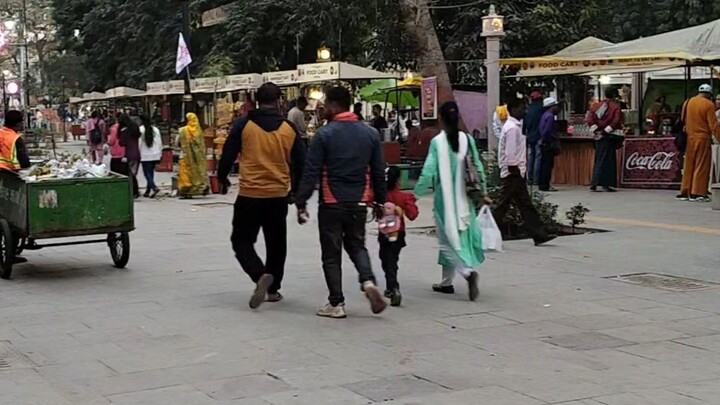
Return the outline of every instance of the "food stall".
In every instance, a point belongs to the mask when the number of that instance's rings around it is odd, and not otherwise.
[[[147,110],[152,117],[155,123],[161,131],[163,143],[165,145],[172,145],[177,135],[177,129],[173,127],[173,117],[180,118],[180,122],[185,121],[178,110],[177,114],[173,114],[173,106],[181,106],[181,99],[177,96],[182,96],[185,91],[185,84],[183,80],[173,80],[175,81],[157,82],[150,82],[146,84],[146,90],[144,94],[146,106]],[[174,154],[172,146],[163,149],[162,161],[156,167],[157,172],[172,172],[174,163]]]
[[[612,44],[594,39],[586,39],[557,54],[543,57],[504,59],[500,64],[518,71],[518,76],[556,76],[560,75],[593,76],[603,76],[632,73],[632,104],[624,113],[627,127],[625,145],[618,151],[619,183],[622,187],[639,188],[678,188],[682,178],[682,155],[675,146],[673,137],[668,134],[668,125],[659,126],[661,130],[648,130],[642,117],[645,113],[643,98],[651,94],[645,92],[646,83],[644,73],[681,67],[704,66],[709,67],[720,61],[720,20],[707,24],[617,44]],[[554,184],[582,185],[586,186],[590,184],[594,162],[594,144],[590,130],[584,123],[583,116],[567,116],[560,126],[562,149],[561,154],[557,157],[553,180]],[[687,97],[694,96],[698,90],[696,86],[687,90]],[[676,120],[677,105],[670,116]],[[692,79],[691,75],[687,74],[686,79]]]
[[[213,94],[210,103],[203,99],[198,100],[198,104],[203,110],[204,122],[206,129],[204,134],[208,151],[208,164],[210,170],[214,170],[235,117],[240,116],[246,103],[253,103],[251,95],[262,83],[262,76],[258,74],[241,74],[221,77],[195,79],[192,83],[192,93],[197,94]]]

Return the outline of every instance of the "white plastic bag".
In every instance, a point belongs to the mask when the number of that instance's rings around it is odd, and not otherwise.
[[[102,164],[103,164],[109,169],[111,166],[112,156],[110,152],[110,147],[106,143],[103,147],[103,151]]]
[[[502,252],[502,235],[492,214],[489,206],[485,205],[480,211],[476,219],[477,225],[481,232],[483,250],[487,252]]]

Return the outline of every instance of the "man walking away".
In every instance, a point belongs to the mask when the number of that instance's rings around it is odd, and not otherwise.
[[[531,233],[536,245],[541,245],[555,239],[556,236],[547,234],[529,195],[525,178],[527,170],[526,162],[526,138],[522,133],[521,122],[526,113],[526,107],[523,99],[512,99],[508,104],[509,116],[504,126],[499,144],[499,163],[501,171],[501,195],[498,205],[494,211],[494,215],[497,223],[502,224],[507,212],[512,204],[516,206],[520,212],[526,227]]]
[[[543,100],[543,106],[545,111],[541,118],[539,129],[540,136],[539,147],[541,154],[541,164],[540,177],[537,184],[540,190],[545,192],[552,191],[557,191],[550,184],[554,167],[555,158],[559,152],[559,148],[557,136],[557,130],[556,117],[559,111],[558,103],[554,98],[550,97]]]
[[[218,176],[225,195],[230,184],[227,176],[240,153],[239,165],[240,171],[239,195],[235,204],[231,242],[239,264],[257,286],[248,305],[253,309],[258,308],[264,301],[277,302],[283,299],[279,291],[283,280],[287,249],[287,216],[291,190],[295,190],[296,180],[300,179],[305,158],[305,150],[302,139],[297,129],[280,114],[281,91],[274,83],[267,83],[258,88],[257,99],[260,109],[249,111],[248,116],[240,119],[235,123],[225,144],[219,165]],[[265,263],[258,257],[254,247],[261,228],[265,239],[267,257]]]
[[[708,188],[710,180],[712,141],[713,136],[720,141],[720,133],[718,129],[718,122],[715,110],[715,106],[712,100],[713,89],[710,85],[705,84],[699,87],[699,94],[687,101],[683,109],[682,119],[685,124],[685,130],[687,134],[687,145],[683,173],[681,191],[677,198],[684,201],[709,202]]]
[[[536,90],[530,94],[531,103],[528,107],[527,113],[523,123],[523,128],[524,132],[527,137],[528,147],[528,169],[529,167],[528,177],[530,184],[538,184],[540,177],[541,153],[538,144],[540,137],[540,120],[544,113],[542,93]]]
[[[359,121],[356,115],[350,111],[351,97],[347,89],[335,86],[326,94],[326,113],[329,123],[318,131],[310,147],[306,166],[296,199],[299,223],[306,223],[308,216],[306,205],[316,186],[320,182],[320,204],[318,216],[323,267],[329,292],[329,303],[316,313],[320,316],[334,318],[346,318],[342,285],[342,252],[343,246],[358,270],[360,283],[371,305],[372,312],[378,314],[385,310],[387,303],[377,287],[365,241],[367,209],[373,201],[382,206],[386,201],[386,189],[383,157],[377,131]]]
[[[305,111],[308,105],[308,100],[304,97],[299,97],[296,102],[296,106],[291,109],[288,114],[288,119],[300,132],[303,137],[306,133],[307,129],[307,124],[305,118]]]
[[[0,128],[0,170],[15,171],[28,168],[31,166],[30,160],[23,140],[19,133],[23,131],[24,125],[24,121],[23,112],[12,110],[6,113],[5,118],[4,127]]]

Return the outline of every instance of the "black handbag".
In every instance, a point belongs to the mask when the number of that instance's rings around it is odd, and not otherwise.
[[[473,154],[470,148],[471,144],[468,138],[468,150],[464,160],[465,166],[464,181],[465,179],[466,192],[475,207],[479,207],[483,204],[486,193],[485,188],[474,161]]]
[[[674,142],[678,150],[682,153],[686,152],[687,144],[687,134],[685,128],[685,121],[687,118],[687,112],[689,101],[688,99],[684,105],[682,114],[675,124],[673,128],[672,133],[674,137]]]

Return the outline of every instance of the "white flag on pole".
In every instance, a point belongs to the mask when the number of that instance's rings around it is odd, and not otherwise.
[[[182,33],[180,33],[179,38],[177,54],[176,65],[176,73],[179,74],[187,67],[192,63],[192,58]]]

